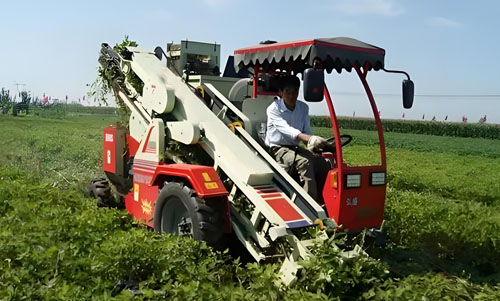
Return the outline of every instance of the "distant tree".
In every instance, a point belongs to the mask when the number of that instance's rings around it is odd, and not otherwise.
[[[12,100],[10,95],[10,91],[3,88],[2,89],[0,93],[0,102],[1,112],[2,114],[6,114],[9,111]]]

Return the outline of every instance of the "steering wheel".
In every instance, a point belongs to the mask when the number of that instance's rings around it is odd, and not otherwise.
[[[335,141],[335,137],[331,137],[327,139],[327,144],[323,146],[322,152],[329,152],[334,153],[336,152]],[[340,136],[341,142],[341,147],[343,147],[350,143],[351,142],[353,138],[352,136],[347,134],[344,134]]]
[[[350,143],[352,141],[353,137],[351,135],[345,134],[341,134],[343,135],[340,135],[341,142],[341,146],[343,147]],[[331,137],[327,139],[326,139],[328,143],[335,144],[335,137]]]

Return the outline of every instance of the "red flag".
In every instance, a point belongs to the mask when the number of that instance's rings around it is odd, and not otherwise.
[[[403,120],[405,117],[405,113],[403,113],[402,116]]]
[[[48,97],[44,96],[42,99],[42,104],[45,105],[48,101]]]

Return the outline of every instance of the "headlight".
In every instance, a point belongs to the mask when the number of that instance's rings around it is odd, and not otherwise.
[[[331,172],[331,187],[337,189],[338,187],[338,173],[336,172]]]
[[[375,173],[371,173],[371,185],[375,185],[373,186],[380,185],[385,185],[386,183],[386,176],[385,172],[373,172]]]
[[[359,174],[348,174],[346,177],[346,188],[356,188],[361,186],[361,175]]]

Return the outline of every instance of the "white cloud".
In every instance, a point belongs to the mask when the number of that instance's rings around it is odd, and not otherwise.
[[[357,0],[359,1],[351,0],[336,0],[332,7],[334,9],[341,12],[354,15],[360,15],[371,14],[389,16],[395,16],[403,14],[405,12],[404,9],[395,4],[395,0]]]
[[[458,28],[462,26],[459,22],[447,18],[441,17],[433,17],[429,19],[429,24],[433,26],[451,28]]]

